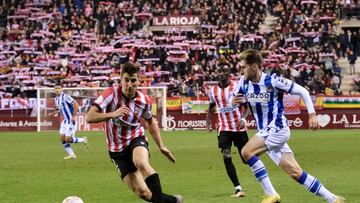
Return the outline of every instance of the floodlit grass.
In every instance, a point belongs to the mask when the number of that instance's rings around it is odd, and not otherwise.
[[[80,196],[87,203],[97,202],[101,203],[114,202],[143,202],[129,191],[122,182],[115,168],[110,161],[106,148],[104,133],[100,132],[78,132],[78,137],[88,136],[91,144],[88,150],[81,144],[71,144],[78,158],[74,160],[62,160],[66,154],[59,140],[57,132],[8,132],[0,134],[0,203],[14,202],[59,203],[67,196],[74,195]],[[232,185],[226,174],[221,155],[217,147],[216,133],[210,133],[203,131],[183,131],[179,132],[162,132],[165,143],[174,154],[177,160],[175,166],[159,152],[149,135],[151,156],[151,163],[160,175],[163,191],[172,194],[183,194],[187,203],[208,202],[218,203],[239,202],[258,203],[263,193],[261,188],[248,167],[241,162],[237,150],[233,150],[233,160],[241,183],[246,192],[246,197],[242,200],[229,198],[233,191]],[[290,145],[303,169],[319,179],[327,188],[337,194],[341,194],[350,202],[358,202],[360,179],[360,146],[359,148],[360,138],[359,130],[322,130],[314,132],[302,130],[293,130]],[[301,185],[291,179],[264,154],[260,157],[264,162],[273,184],[281,196],[283,201],[293,203],[324,202],[321,198],[313,195],[305,190]],[[255,131],[250,131],[251,136]]]

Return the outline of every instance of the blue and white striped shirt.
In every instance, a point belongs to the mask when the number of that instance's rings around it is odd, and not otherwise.
[[[73,114],[74,108],[74,104],[75,100],[69,95],[62,92],[60,95],[55,98],[55,104],[57,108],[61,113],[64,119],[64,123],[66,124],[70,124],[71,122],[71,118]]]
[[[284,92],[290,92],[294,86],[294,82],[285,78],[276,76],[276,73],[270,76],[265,73],[262,73],[260,81],[257,83],[253,83],[244,79],[244,77],[241,77],[237,87],[233,92],[232,96],[236,96],[238,93],[243,94],[246,98],[256,122],[259,131],[263,130],[267,127],[274,127],[281,128],[288,125],[287,120],[284,115],[284,111],[283,96]]]

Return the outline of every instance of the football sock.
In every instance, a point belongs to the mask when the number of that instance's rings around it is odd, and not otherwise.
[[[162,194],[164,203],[176,203],[177,201],[176,197],[174,196],[163,193]]]
[[[335,201],[336,197],[335,195],[328,190],[321,184],[319,180],[303,171],[302,175],[300,177],[297,181],[305,187],[306,189],[314,194],[322,197],[330,203],[332,203]]]
[[[272,195],[277,194],[277,193],[271,183],[267,173],[264,165],[260,159],[258,159],[258,157],[254,155],[255,156],[251,157],[248,161],[248,165],[252,168],[251,169],[257,180],[258,181],[260,182],[265,194]]]
[[[65,141],[62,141],[62,143],[65,149],[68,154],[68,155],[73,156],[75,155],[70,145],[70,144]]]
[[[234,186],[235,187],[240,185],[236,172],[236,170],[234,166],[231,158],[224,158],[224,162],[226,170],[226,171]]]
[[[72,139],[73,141],[73,143],[80,143],[84,142],[84,138],[78,138],[74,136]]]
[[[162,194],[164,202],[165,203],[176,203],[177,201],[176,197],[174,196],[163,193]],[[142,199],[148,202],[154,202],[153,196],[150,200],[149,200],[143,197],[141,197]]]
[[[155,203],[164,203],[163,198],[161,186],[159,176],[157,173],[155,173],[149,176],[145,179],[145,183],[152,193],[152,199],[153,199]]]
[[[242,187],[239,185],[235,187],[235,190],[241,190],[242,192]]]

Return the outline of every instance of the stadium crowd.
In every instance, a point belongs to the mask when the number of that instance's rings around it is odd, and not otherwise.
[[[348,31],[337,35],[336,25],[338,21],[336,11],[341,7],[347,6],[347,1],[326,0],[322,1],[286,0],[270,1],[235,0],[229,3],[224,0],[177,0],[123,1],[59,0],[55,1],[45,0],[1,0],[0,5],[0,97],[35,97],[37,87],[53,87],[56,82],[60,80],[68,87],[104,87],[119,82],[119,67],[127,61],[135,61],[141,64],[142,86],[168,85],[169,95],[204,96],[208,87],[216,81],[216,61],[220,58],[226,58],[232,68],[232,79],[238,79],[241,66],[238,59],[240,52],[247,48],[255,48],[262,51],[264,58],[266,71],[288,77],[310,90],[311,94],[342,94],[339,90],[341,83],[341,69],[337,62],[340,57],[348,57],[350,63],[355,62],[360,53],[359,33]],[[200,15],[201,22],[198,29],[194,28],[181,29],[177,28],[167,29],[163,31],[151,31],[152,17],[159,15]],[[279,19],[274,30],[261,29],[260,25],[264,23],[268,11]]]

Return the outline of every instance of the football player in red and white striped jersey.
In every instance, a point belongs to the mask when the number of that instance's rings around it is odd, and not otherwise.
[[[170,161],[175,162],[175,158],[163,143],[161,137],[156,119],[152,117],[151,102],[148,96],[136,90],[139,84],[139,66],[131,63],[126,63],[121,71],[121,85],[114,85],[103,91],[89,111],[86,116],[86,121],[90,123],[104,122],[109,153],[111,160],[116,166],[123,180],[130,189],[141,198],[147,201],[159,203],[178,203],[183,201],[181,196],[177,195],[168,195],[162,192],[159,176],[149,163],[149,157],[148,144],[144,129],[140,120],[144,120],[155,142],[161,151]]]
[[[212,131],[211,123],[215,110],[215,106],[217,106],[218,112],[218,145],[223,155],[224,162],[227,173],[235,188],[235,192],[231,197],[243,197],[245,194],[242,189],[236,173],[236,171],[231,158],[231,150],[232,142],[237,147],[241,158],[241,150],[248,140],[248,136],[246,130],[246,123],[245,119],[242,119],[241,110],[241,106],[232,106],[229,98],[237,84],[229,79],[230,67],[228,63],[224,62],[219,62],[217,69],[218,84],[210,89],[209,94],[210,103],[207,115],[207,130]]]

